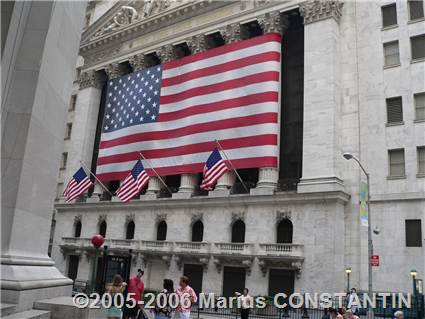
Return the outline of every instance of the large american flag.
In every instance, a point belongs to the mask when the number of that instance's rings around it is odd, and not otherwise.
[[[150,164],[161,175],[203,172],[204,164],[216,145],[215,140],[220,140],[221,145],[235,168],[266,167],[276,167],[278,155],[278,97],[280,76],[281,36],[276,33],[269,33],[265,35],[226,45],[126,75],[108,82],[107,87],[106,109],[104,119],[97,165],[97,177],[103,181],[124,179],[142,152],[149,161],[145,165],[148,174],[154,176]]]

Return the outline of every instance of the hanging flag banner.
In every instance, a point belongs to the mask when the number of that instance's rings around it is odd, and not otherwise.
[[[360,197],[359,201],[360,207],[360,215],[361,225],[367,227],[368,225],[368,209],[367,205],[368,193],[368,186],[365,182],[361,182],[360,187]]]

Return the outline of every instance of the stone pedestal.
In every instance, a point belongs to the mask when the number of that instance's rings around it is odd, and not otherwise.
[[[94,184],[94,190],[91,197],[87,198],[86,202],[99,202],[104,190],[100,184],[96,181]]]
[[[184,199],[185,198],[190,198],[194,192],[196,186],[197,180],[197,175],[195,174],[182,174],[181,177],[179,190],[177,193],[173,193],[172,196],[174,198]]]
[[[343,191],[344,185],[339,177],[342,159],[339,133],[341,122],[340,110],[341,92],[340,85],[341,81],[339,45],[340,41],[339,21],[341,14],[341,3],[334,1],[325,2],[316,1],[303,3],[300,9],[304,19],[305,44],[304,61],[304,102],[303,157],[302,178],[298,186],[298,193],[308,192]]]
[[[152,176],[149,178],[148,187],[146,193],[146,195],[157,195],[163,186],[161,182],[158,177],[154,176]]]
[[[230,190],[234,183],[236,177],[234,172],[233,171],[229,171],[219,178],[217,182],[214,190],[209,192],[209,196],[215,197],[220,196],[226,196],[230,195]]]
[[[19,312],[32,308],[35,300],[63,295],[71,295],[72,281],[59,272],[54,263],[47,255],[52,215],[65,127],[65,114],[69,103],[82,25],[85,13],[85,2],[46,2],[29,1],[15,3],[12,14],[1,63],[8,66],[2,75],[4,82],[2,88],[3,103],[2,108],[2,180],[7,182],[7,186],[2,184],[1,279],[1,297],[2,303],[16,304],[15,311]]]

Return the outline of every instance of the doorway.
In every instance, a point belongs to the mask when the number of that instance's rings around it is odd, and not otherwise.
[[[269,269],[269,296],[274,296],[278,293],[284,293],[288,296],[294,292],[294,288],[295,274],[294,270],[280,269]]]
[[[71,255],[69,256],[68,267],[68,277],[74,281],[77,277],[79,264],[79,256],[77,255]]]
[[[200,292],[202,292],[203,271],[203,267],[202,265],[194,264],[184,264],[183,275],[189,278],[189,284],[195,291],[198,296]]]
[[[224,267],[223,272],[223,296],[228,297],[235,296],[235,292],[242,293],[245,286],[246,273],[246,269],[241,267]]]

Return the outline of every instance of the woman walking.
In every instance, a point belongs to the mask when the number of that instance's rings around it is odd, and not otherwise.
[[[122,293],[123,293],[125,289],[127,284],[123,281],[122,277],[118,274],[113,277],[113,282],[107,286],[106,291],[109,295],[111,299],[111,306],[107,311],[107,318],[112,319],[121,319],[122,312],[120,308],[116,307],[115,302],[118,298],[122,298],[123,298]],[[119,297],[118,294],[122,295]]]
[[[161,304],[156,303],[154,313],[155,311],[155,319],[170,319],[172,315],[172,309],[170,305],[169,304],[170,294],[174,292],[173,281],[170,279],[164,279],[163,284],[163,289],[160,294],[163,294],[163,298],[161,298]]]

